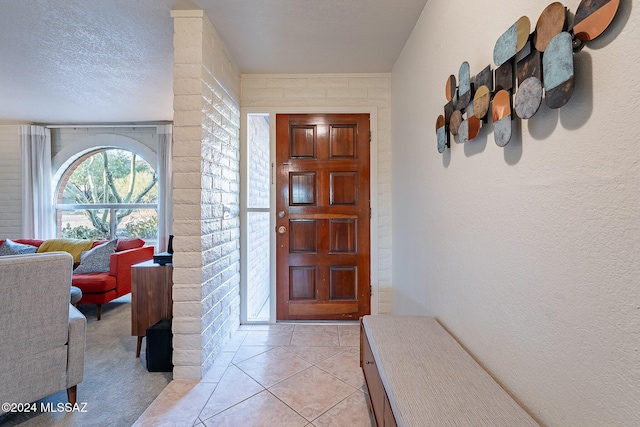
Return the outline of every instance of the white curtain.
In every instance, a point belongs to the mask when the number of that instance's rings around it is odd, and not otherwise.
[[[53,209],[51,163],[51,139],[50,130],[41,126],[24,125],[20,127],[22,156],[22,237],[45,239],[55,237],[55,230],[53,222]]]
[[[172,160],[173,156],[172,147],[173,143],[172,136],[172,125],[161,125],[157,127],[158,143],[157,155],[158,163],[157,167],[158,177],[158,243],[156,248],[156,252],[163,252],[167,251],[169,236],[172,232],[173,218],[173,189]]]

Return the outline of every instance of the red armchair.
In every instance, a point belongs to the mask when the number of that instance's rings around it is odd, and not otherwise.
[[[116,252],[110,256],[110,273],[72,274],[72,285],[82,290],[82,297],[78,304],[97,304],[97,320],[101,320],[102,305],[131,292],[131,266],[138,263],[152,259],[154,252],[154,247],[144,247],[144,241],[140,239],[123,239],[118,241]],[[38,247],[45,241],[34,239],[15,239],[16,242]],[[97,241],[94,246],[104,242]],[[4,243],[3,239],[0,244]]]

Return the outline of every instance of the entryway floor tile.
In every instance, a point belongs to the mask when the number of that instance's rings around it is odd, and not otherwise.
[[[136,426],[163,426],[236,427],[271,426],[286,427],[369,427],[375,425],[367,405],[366,387],[359,363],[359,325],[347,324],[287,324],[244,326],[229,346],[222,351],[201,383],[184,384],[173,380],[137,422]]]
[[[355,388],[329,375],[324,371],[316,367],[312,367],[270,388],[270,392],[307,419],[310,422],[337,404],[349,395],[354,392]]]

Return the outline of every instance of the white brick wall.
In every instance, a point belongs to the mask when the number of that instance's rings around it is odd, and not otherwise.
[[[286,110],[286,112],[312,112],[314,108],[325,112],[333,108],[338,113],[345,109],[354,110],[359,108],[376,111],[377,129],[372,129],[377,149],[377,206],[373,207],[374,223],[377,219],[377,236],[378,248],[377,271],[372,273],[373,279],[377,276],[377,295],[373,295],[372,302],[377,302],[378,313],[391,313],[392,288],[391,263],[391,201],[391,123],[390,74],[333,74],[331,75],[243,75],[241,83],[242,92],[240,105],[256,111],[262,108],[270,110]],[[376,283],[373,283],[375,293]]]
[[[249,212],[247,223],[248,234],[247,245],[247,290],[246,294],[247,302],[247,317],[254,320],[270,297],[270,241],[271,233],[269,212]],[[270,208],[270,180],[271,176],[270,145],[270,127],[268,116],[253,115],[247,119],[248,170],[247,174],[248,188],[248,208]]]
[[[1,151],[0,161],[0,239],[11,238],[15,239],[21,237],[21,204],[22,198],[21,163],[21,147],[19,131],[19,125],[0,125],[0,153]]]
[[[130,138],[144,145],[154,152],[157,152],[157,146],[156,127],[107,127],[101,128],[79,126],[75,127],[55,128],[51,129],[52,149],[52,159],[66,147],[90,141],[96,146],[103,145],[106,139],[114,135]],[[151,166],[155,167],[155,164]]]
[[[174,19],[174,233],[174,343],[174,379],[200,379],[239,325],[239,112],[238,100],[240,74],[227,53],[221,40],[212,25],[200,10],[171,12]]]

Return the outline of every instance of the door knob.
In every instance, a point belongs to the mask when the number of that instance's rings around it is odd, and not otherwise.
[[[286,233],[286,228],[285,226],[282,226],[278,227],[278,232],[279,234],[283,234]]]
[[[286,212],[283,210],[284,211],[279,211],[278,213],[278,217],[280,218],[284,218],[286,216]]]

